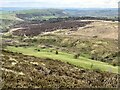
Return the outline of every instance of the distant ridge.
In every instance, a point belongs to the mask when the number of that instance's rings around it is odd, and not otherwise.
[[[13,11],[22,10],[35,9],[52,9],[50,8],[41,8],[37,7],[39,8],[31,7],[1,7],[0,10],[9,11]],[[119,8],[52,8],[54,9],[58,9],[71,10],[117,10]]]

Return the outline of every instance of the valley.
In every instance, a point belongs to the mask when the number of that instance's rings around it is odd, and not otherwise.
[[[73,12],[68,10],[63,12],[63,10],[51,9],[47,9],[45,10],[27,10],[17,11],[11,12],[16,19],[13,18],[12,23],[8,16],[3,18],[2,19],[4,23],[2,23],[6,26],[2,28],[3,32],[2,33],[2,55],[1,53],[2,60],[1,65],[2,63],[2,69],[1,69],[3,73],[2,77],[4,81],[4,88],[82,88],[86,87],[91,88],[89,87],[96,88],[107,88],[109,87],[114,88],[118,87],[118,82],[120,63],[118,59],[119,50],[118,45],[118,20],[114,17],[115,18],[105,17],[81,17],[75,16]],[[6,22],[9,20],[11,22]]]

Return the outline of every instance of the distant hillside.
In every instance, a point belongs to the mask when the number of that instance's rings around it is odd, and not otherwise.
[[[85,16],[94,17],[102,17],[113,18],[118,17],[118,9],[114,9],[116,8],[112,9],[35,9],[25,10],[21,10],[17,12],[15,13],[17,13],[17,17],[22,18],[20,19],[31,20],[47,20],[51,18],[66,17],[70,16],[75,17],[81,17],[79,16],[87,17]]]
[[[117,8],[101,9],[39,9],[23,8],[2,8],[1,10],[0,8],[0,13],[2,10],[2,13],[9,14],[9,13],[11,14],[15,14],[16,16],[17,17],[24,20],[47,20],[51,18],[70,17],[82,17],[80,16],[84,17],[88,16],[91,17],[101,17],[114,18],[118,17],[118,10]]]
[[[109,9],[65,9],[66,14],[67,13],[71,16],[78,16],[76,17],[81,16],[86,16],[99,17],[108,17],[109,18],[118,17],[118,9],[116,8],[111,8]]]
[[[9,30],[11,26],[15,26],[13,25],[18,24],[22,22],[22,23],[25,22],[38,21],[36,22],[40,21],[40,22],[45,20],[49,20],[49,19],[54,21],[54,18],[56,22],[56,17],[58,22],[58,18],[73,17],[73,18],[76,17],[84,17],[86,18],[84,19],[89,19],[85,17],[95,17],[102,18],[103,20],[108,19],[110,19],[117,20],[118,14],[118,10],[116,9],[40,9],[24,8],[1,8],[0,11],[0,20],[2,20],[2,23],[0,23],[0,30],[1,28],[2,32],[4,32]],[[106,17],[104,18],[101,17]]]
[[[47,20],[51,18],[65,17],[69,16],[68,15],[65,11],[64,13],[64,10],[58,9],[29,9],[31,10],[26,10],[16,11],[16,13],[17,17],[25,20]]]
[[[37,20],[41,21],[44,20],[48,20],[52,18],[54,18],[63,17],[61,18],[68,16],[65,12],[64,14],[64,11],[59,9],[31,9],[27,10],[29,9],[17,8],[2,8],[4,9],[0,9],[0,20],[2,20],[2,22],[0,24],[0,30],[1,28],[2,32],[5,32],[9,30],[11,26],[13,26],[18,23],[21,22],[25,21],[24,22],[33,20]]]

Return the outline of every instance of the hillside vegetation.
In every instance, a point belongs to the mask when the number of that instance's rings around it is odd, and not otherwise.
[[[118,9],[102,10],[83,10],[73,9],[75,10],[67,9],[63,10],[65,9],[32,9],[26,10],[20,9],[22,10],[17,10],[17,8],[14,12],[14,9],[10,11],[5,10],[7,9],[7,8],[4,10],[5,9],[1,10],[0,11],[0,20],[2,20],[2,23],[0,23],[0,30],[1,28],[2,32],[5,32],[12,28],[17,24],[22,23],[28,23],[28,22],[30,23],[32,21],[39,22],[53,19],[54,22],[54,19],[61,18],[76,17],[83,17],[79,19],[84,19],[84,17],[90,17],[88,18],[94,17],[98,19],[105,19],[103,20],[108,19],[117,20],[117,15],[118,17],[117,10]]]
[[[3,68],[2,66],[3,73],[4,85],[3,89],[17,88],[87,88],[94,87],[98,88],[102,87],[107,88],[113,87],[116,88],[118,84],[117,85],[118,81],[117,78],[118,78],[117,74],[113,74],[104,72],[90,70],[86,70],[81,68],[78,68],[72,65],[55,60],[55,61],[51,59],[48,58],[44,59],[39,58],[25,55],[22,55],[22,54],[3,51],[2,55],[3,61]]]
[[[4,79],[3,89],[6,88],[65,88],[83,88],[87,87],[92,88],[117,88],[119,83],[118,80],[119,73],[120,63],[118,59],[119,50],[118,45],[118,21],[116,15],[116,9],[108,10],[109,9],[103,10],[92,10],[89,14],[88,10],[68,9],[62,10],[64,9],[36,9],[24,10],[20,9],[22,10],[8,11],[4,12],[4,17],[0,18],[3,22],[1,23],[2,33],[1,32],[2,38],[2,52],[1,56],[3,61],[1,62],[2,66],[1,70],[2,70],[3,74],[1,76],[0,80]],[[113,15],[109,15],[110,12]],[[96,16],[90,16],[94,14]]]
[[[42,10],[37,9],[33,9],[31,10],[25,10],[16,12],[17,14],[16,13],[17,17],[18,17],[25,20],[47,20],[51,18],[65,17],[69,15],[66,13],[65,14],[63,10],[55,9],[40,9]]]

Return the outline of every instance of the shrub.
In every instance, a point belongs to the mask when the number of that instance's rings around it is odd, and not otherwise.
[[[58,54],[58,51],[56,51],[55,54]]]
[[[41,50],[38,49],[37,51],[39,52]]]
[[[93,38],[97,38],[99,36],[94,35],[96,36],[93,36]]]
[[[97,60],[97,54],[92,54],[90,59],[95,60]]]
[[[18,53],[21,54],[23,53]]]
[[[52,52],[52,50],[49,51]]]
[[[33,43],[38,41],[36,40],[38,39],[33,39],[32,41]]]
[[[74,55],[74,59],[76,59],[81,55],[79,53]]]
[[[78,53],[77,55],[79,58],[80,54],[80,53]]]
[[[78,57],[76,53],[74,56],[74,59],[77,59]]]
[[[99,69],[94,69],[95,72],[100,73],[102,71]]]
[[[33,49],[36,50],[38,49]]]
[[[19,46],[16,45],[15,47],[17,48]]]
[[[91,64],[91,68],[93,68],[93,64]]]
[[[117,60],[113,60],[112,63],[113,66],[117,66],[118,65],[118,61]]]

